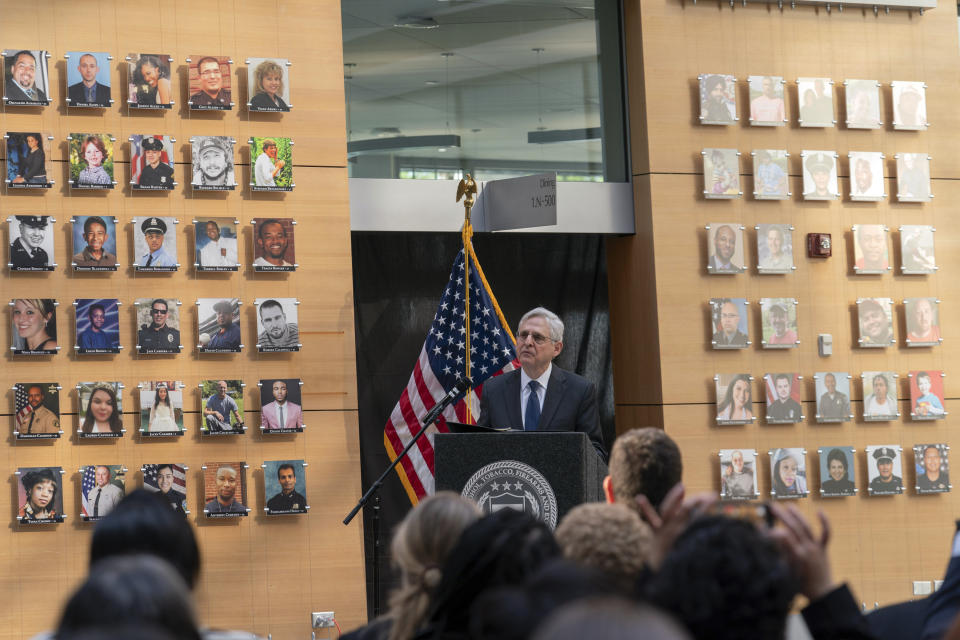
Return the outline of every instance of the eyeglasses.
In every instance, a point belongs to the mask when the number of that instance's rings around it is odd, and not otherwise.
[[[163,309],[151,309],[150,313],[153,315],[163,315],[167,314],[167,310]]]
[[[523,331],[517,334],[518,341],[523,342],[530,338],[538,345],[542,345],[549,341],[552,343],[553,339],[535,332]]]

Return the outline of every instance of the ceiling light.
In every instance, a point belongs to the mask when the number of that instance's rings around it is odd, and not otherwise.
[[[397,22],[392,25],[396,28],[417,29],[434,29],[440,26],[434,18],[426,17],[402,16],[397,18]]]

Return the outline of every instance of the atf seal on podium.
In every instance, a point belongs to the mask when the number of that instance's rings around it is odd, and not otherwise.
[[[462,496],[477,502],[483,511],[488,514],[503,508],[510,508],[528,513],[554,529],[557,523],[557,500],[552,487],[541,473],[529,465],[515,460],[503,460],[483,466],[468,480],[462,491]]]

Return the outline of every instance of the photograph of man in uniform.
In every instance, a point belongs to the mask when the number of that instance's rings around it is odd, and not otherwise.
[[[899,202],[928,202],[932,197],[930,187],[930,171],[929,167],[930,157],[923,153],[902,153],[897,155],[897,183],[898,189],[897,196]]]
[[[749,84],[750,106],[750,125],[755,126],[784,126],[786,122],[784,99],[783,78],[779,76],[750,76],[748,80]]]
[[[115,234],[116,222],[113,217],[90,216],[78,216],[73,219],[73,226],[72,233],[74,254],[71,259],[75,271],[116,271],[118,266]]]
[[[198,271],[236,271],[238,267],[238,245],[236,220],[232,218],[206,218],[195,221],[194,226],[196,242],[196,263]]]
[[[198,335],[199,352],[240,352],[242,348],[239,310],[240,302],[237,298],[222,299],[210,298],[200,298],[198,302],[198,316],[199,320]]]
[[[242,382],[238,380],[204,380],[200,384],[202,403],[202,412],[204,417],[201,429],[204,434],[235,433],[240,433],[244,432]]]
[[[115,299],[77,299],[75,303],[76,315],[76,341],[78,353],[119,353],[120,349],[119,340],[119,301]]]
[[[250,147],[251,157],[255,159],[254,168],[252,174],[253,178],[252,191],[287,191],[292,190],[292,143],[290,138],[274,137],[269,138],[259,137],[252,137]]]
[[[921,274],[934,273],[937,269],[934,244],[934,228],[928,225],[901,225],[900,230],[901,256],[901,271],[905,274]]]
[[[59,385],[55,383],[16,383],[15,388],[15,432],[18,439],[36,439],[59,438],[61,430],[59,415]]]
[[[735,274],[743,271],[743,259],[742,232],[738,223],[710,223],[708,233],[708,272],[715,274]]]
[[[181,339],[179,327],[179,308],[175,299],[145,299],[136,300],[138,327],[137,346],[139,353],[179,353],[181,349]]]
[[[862,373],[863,391],[863,413],[865,421],[887,421],[899,417],[898,405],[896,394],[896,373],[891,371],[866,371]]]
[[[721,500],[751,500],[757,497],[756,481],[755,456],[753,450],[725,449],[720,451],[721,469]]]
[[[942,493],[951,491],[949,476],[948,445],[942,444],[922,444],[914,446],[916,478],[916,490],[918,494],[931,493]]]
[[[898,448],[894,445],[866,446],[868,463],[869,495],[895,495],[903,493],[902,470],[901,461],[898,455]]]
[[[298,302],[295,298],[280,298],[272,299],[256,298],[255,303],[257,310],[257,331],[258,335],[257,346],[259,352],[299,351],[300,347],[299,338],[297,306]]]
[[[246,500],[245,466],[242,461],[232,463],[209,463],[205,465],[204,474],[206,503],[204,507],[204,513],[209,517],[247,516],[247,510],[245,506]]]
[[[233,104],[231,94],[231,65],[228,57],[206,56],[196,58],[196,63],[191,62],[189,68],[189,84],[190,96],[189,105],[191,110],[230,110]]]
[[[889,269],[889,257],[887,241],[887,230],[885,226],[880,224],[854,225],[854,255],[855,259],[854,270],[858,273],[883,273]]]
[[[881,127],[879,104],[879,87],[876,80],[849,80],[845,81],[846,89],[846,119],[847,128],[854,129],[875,129]]]
[[[863,347],[888,347],[893,343],[892,312],[891,302],[889,298],[868,298],[857,300],[859,331],[859,344]]]
[[[929,371],[910,371],[911,418],[915,420],[925,420],[942,419],[946,415],[943,392],[942,371],[927,370]]]
[[[82,475],[82,505],[81,516],[83,520],[89,521],[97,520],[109,514],[123,498],[125,490],[122,465],[90,465],[83,468]]]
[[[805,200],[832,200],[837,198],[839,194],[836,163],[834,151],[812,151],[804,150],[800,156],[804,158],[803,189],[803,196]]]
[[[40,132],[10,132],[6,134],[7,140],[7,171],[6,178],[8,186],[12,188],[50,188],[52,184],[48,179],[45,167],[45,138]]]
[[[43,50],[3,50],[6,78],[4,96],[7,105],[16,106],[33,106],[50,104],[47,97],[48,79],[47,52]]]
[[[265,431],[286,432],[303,431],[300,379],[260,380],[261,410],[261,429]]]
[[[254,218],[253,222],[256,236],[253,267],[255,271],[291,271],[295,269],[294,227],[292,218]]]
[[[891,81],[894,116],[894,129],[903,130],[926,130],[928,127],[925,97],[926,86],[923,82]]]
[[[797,346],[798,336],[796,329],[797,325],[797,314],[795,300],[788,298],[762,298],[760,302],[764,348],[793,348]]]
[[[307,513],[307,504],[305,496],[304,465],[304,460],[285,460],[283,461],[264,461],[264,484],[265,496],[273,496],[266,500],[266,511],[267,515]]]
[[[825,78],[798,78],[798,96],[800,107],[800,113],[799,122],[801,127],[834,127],[834,110],[833,103],[832,80]]]
[[[722,298],[710,300],[713,335],[711,341],[713,349],[744,348],[749,344],[748,327],[747,300],[743,298]]]
[[[233,156],[233,142],[231,138],[222,136],[196,136],[192,142],[192,176],[191,185],[196,190],[233,190],[236,185]]]
[[[753,151],[754,195],[755,199],[789,199],[788,168],[787,164],[789,155],[785,150],[761,149]]]
[[[68,61],[77,60],[77,66],[73,67],[71,62],[67,62],[67,105],[73,107],[99,107],[103,108],[111,106],[111,87],[109,62],[110,54],[102,52],[92,52],[72,51],[67,53]]]
[[[701,108],[700,118],[701,124],[717,124],[721,125],[732,124],[736,118],[736,84],[733,76],[724,74],[700,75],[699,83]]]
[[[176,218],[170,217],[134,217],[135,255],[139,256],[135,267],[139,271],[174,271],[178,268],[176,242],[175,224]]]
[[[767,405],[766,421],[771,424],[792,423],[799,423],[803,417],[800,402],[799,376],[795,373],[776,373],[765,375],[765,381]]]
[[[19,509],[17,515],[17,519],[20,524],[42,524],[63,522],[64,518],[62,493],[61,488],[63,471],[62,467],[23,467],[16,469],[20,479],[17,488]]]
[[[792,271],[794,266],[792,250],[792,230],[790,225],[776,224],[758,224],[757,232],[758,273],[788,273]]]
[[[175,512],[183,516],[187,515],[188,511],[187,507],[185,466],[180,464],[161,463],[159,464],[144,464],[141,469],[144,480],[144,488],[149,491],[158,493],[166,501]]]
[[[815,374],[815,382],[817,398],[817,422],[842,422],[851,420],[849,396],[849,374],[845,372],[827,372]]]
[[[849,165],[851,178],[850,183],[850,199],[854,201],[872,201],[886,198],[883,165],[883,154],[879,152],[857,152],[853,151],[848,153]]]
[[[904,300],[908,332],[907,336],[907,345],[912,347],[921,346],[934,346],[939,344],[941,340],[938,310],[938,300],[934,298],[908,298]]]
[[[739,154],[736,149],[707,148],[702,153],[704,160],[704,198],[733,198],[740,197]]]
[[[132,135],[131,140],[131,185],[133,189],[142,190],[172,190],[175,186],[172,138],[168,136],[156,135]]]
[[[9,259],[11,271],[52,271],[56,266],[50,258],[54,253],[54,233],[48,233],[48,227],[54,219],[50,216],[32,215],[18,215],[8,218],[10,236],[11,240]]]
[[[855,477],[854,468],[854,451],[852,447],[832,447],[823,456],[823,451],[820,452],[820,463],[821,495],[825,497],[841,497],[852,496],[856,494],[856,488],[855,483],[851,478]]]

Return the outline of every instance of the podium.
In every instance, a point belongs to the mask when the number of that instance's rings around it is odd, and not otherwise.
[[[502,508],[513,508],[530,513],[553,528],[565,513],[580,503],[602,501],[604,497],[602,484],[608,470],[585,434],[578,432],[543,432],[465,433],[439,433],[434,436],[435,490],[452,490],[478,502],[486,514]]]

